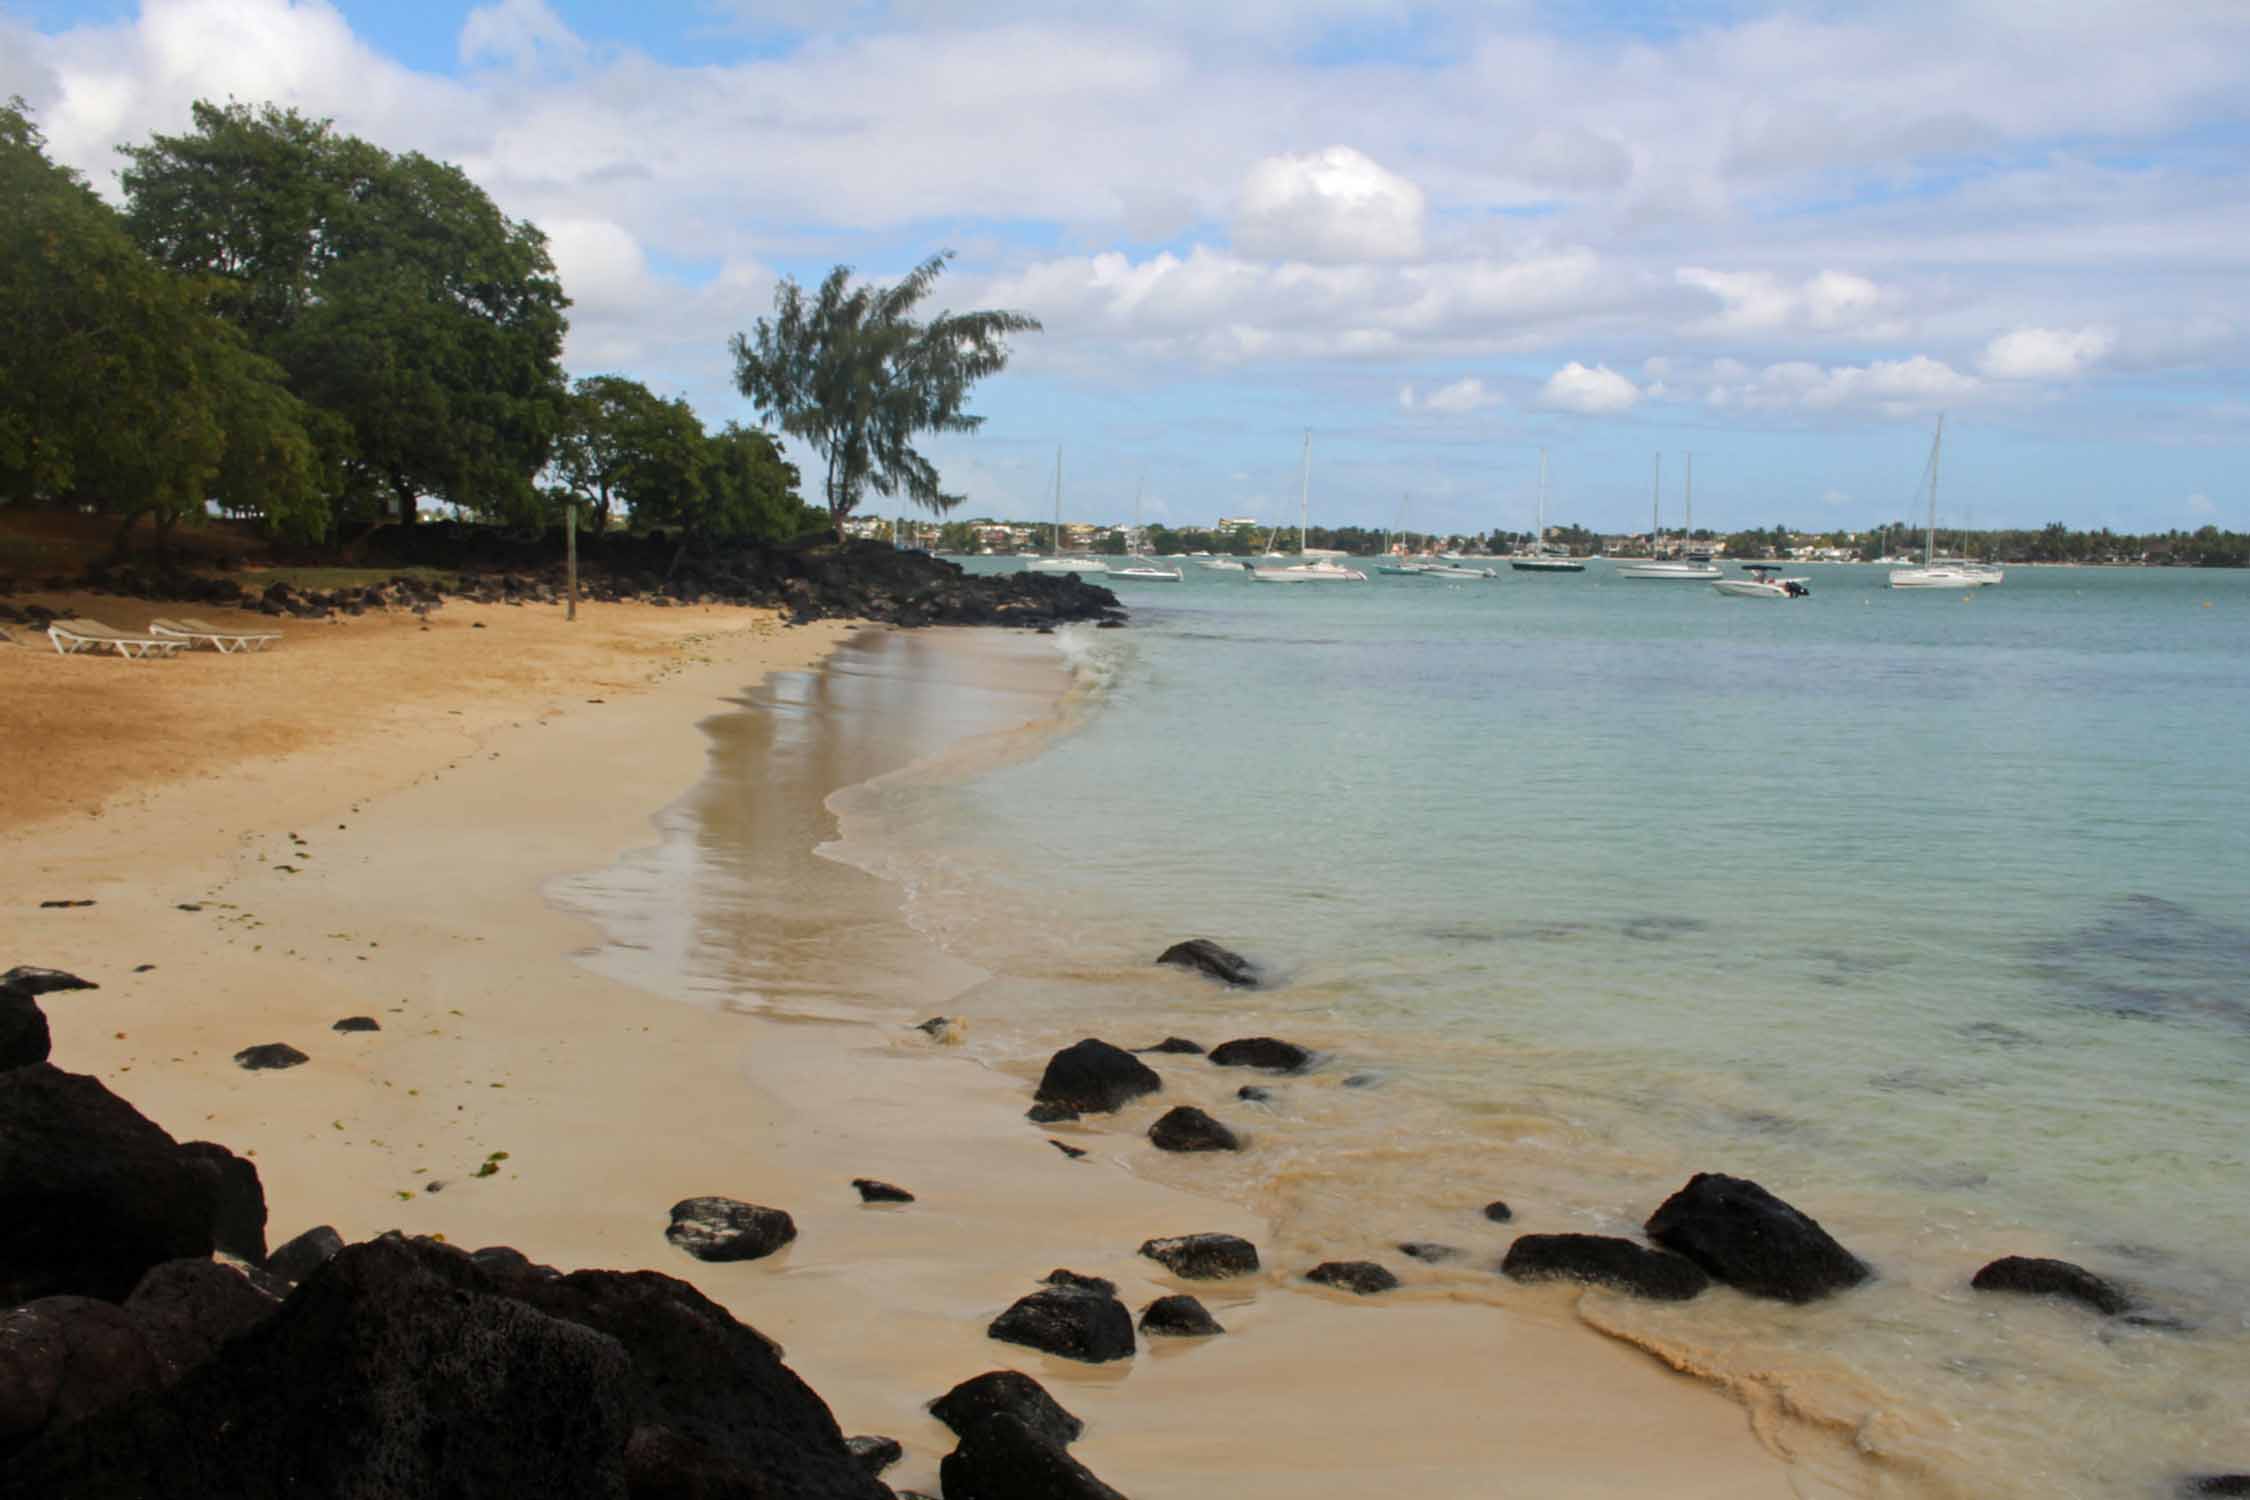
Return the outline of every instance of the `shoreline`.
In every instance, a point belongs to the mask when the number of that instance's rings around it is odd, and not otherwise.
[[[1195,1348],[1152,1342],[1123,1368],[1081,1366],[985,1338],[983,1324],[1053,1265],[1117,1278],[1130,1305],[1178,1287],[1132,1252],[1143,1237],[1199,1229],[1262,1235],[1256,1215],[1136,1177],[1102,1155],[1069,1162],[1023,1121],[1022,1081],[951,1057],[905,1028],[848,1020],[753,1018],[658,999],[584,963],[589,925],[548,899],[553,884],[648,847],[651,810],[672,808],[711,778],[721,724],[740,730],[744,679],[834,685],[842,627],[781,636],[779,656],[718,640],[706,661],[661,660],[648,687],[599,693],[611,714],[527,698],[480,705],[481,735],[438,722],[383,743],[331,744],[112,799],[99,817],[12,828],[1,902],[19,913],[16,960],[76,969],[105,988],[47,1006],[62,1066],[95,1074],[177,1136],[219,1139],[259,1163],[278,1240],[325,1221],[353,1240],[394,1227],[472,1244],[507,1243],[551,1264],[654,1268],[686,1279],[780,1341],[847,1430],[897,1435],[909,1453],[891,1481],[929,1489],[949,1437],[919,1407],[958,1380],[998,1365],[1027,1369],[1091,1423],[1079,1457],[1127,1492],[1194,1493],[1221,1477],[1234,1494],[1347,1494],[1411,1471],[1439,1492],[1486,1493],[1494,1477],[1578,1493],[1791,1494],[1788,1473],[1723,1396],[1581,1328],[1440,1298],[1371,1304],[1291,1285],[1294,1265],[1199,1290],[1232,1332]],[[666,1204],[715,1191],[789,1209],[800,1240],[768,1261],[714,1267],[687,1260],[661,1240]],[[822,860],[869,905],[820,913],[809,930],[849,941],[892,897],[871,875]],[[293,1040],[314,1062],[283,1074],[245,1074],[228,1060],[239,1046]],[[921,1197],[906,1209],[863,1209],[847,1185],[854,1174],[899,1181]],[[969,977],[918,968],[908,952],[880,1004]],[[377,1016],[382,1033],[338,1037],[328,1023],[354,1013]],[[1370,1380],[1371,1340],[1409,1373]],[[58,895],[99,899],[91,910],[36,911]],[[806,991],[789,995],[788,1014],[818,1018]],[[509,1153],[489,1179],[473,1174],[496,1151]]]

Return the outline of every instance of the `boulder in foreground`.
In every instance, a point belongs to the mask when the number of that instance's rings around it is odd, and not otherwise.
[[[1019,1299],[989,1325],[988,1336],[1087,1363],[1102,1363],[1131,1357],[1136,1349],[1131,1319],[1124,1305],[1112,1294],[1082,1285],[1054,1285]]]
[[[23,965],[13,967],[0,975],[0,987],[11,988],[30,996],[73,990],[95,990],[99,986],[78,976],[64,971],[36,966]]]
[[[1269,1037],[1256,1037],[1232,1040],[1221,1044],[1210,1052],[1208,1059],[1212,1064],[1223,1067],[1242,1066],[1288,1073],[1301,1072],[1312,1060],[1312,1052],[1295,1044]]]
[[[344,1241],[332,1226],[322,1225],[303,1232],[273,1250],[266,1260],[265,1269],[290,1284],[302,1282],[315,1270],[344,1248]]]
[[[1130,1053],[1098,1039],[1086,1038],[1052,1055],[1034,1096],[1041,1104],[1066,1107],[1088,1113],[1112,1112],[1138,1096],[1162,1089],[1162,1078]]]
[[[1856,1286],[1873,1275],[1869,1267],[1844,1248],[1814,1220],[1754,1182],[1721,1174],[1698,1173],[1653,1213],[1644,1226],[1652,1241],[1696,1263],[1714,1279],[1751,1294],[1801,1304]]]
[[[929,1404],[930,1413],[959,1436],[990,1414],[1005,1412],[1060,1446],[1075,1441],[1084,1429],[1081,1420],[1064,1408],[1034,1378],[1014,1370],[990,1371],[963,1382]]]
[[[1191,1106],[1178,1106],[1168,1111],[1152,1124],[1148,1132],[1149,1139],[1161,1150],[1179,1153],[1241,1150],[1241,1142],[1231,1129],[1202,1110]]]
[[[1981,1268],[1972,1279],[1972,1288],[1979,1290],[2062,1297],[2082,1304],[2108,1317],[2129,1311],[2133,1300],[2113,1283],[2073,1263],[2054,1259],[2011,1256],[1998,1259]]]
[[[1142,1243],[1138,1253],[1162,1264],[1176,1275],[1188,1279],[1217,1279],[1256,1272],[1260,1267],[1258,1252],[1252,1243],[1235,1235],[1221,1233],[1199,1233],[1182,1236],[1154,1238]]]
[[[214,1142],[192,1141],[180,1146],[181,1157],[205,1179],[213,1207],[213,1248],[255,1265],[263,1262],[266,1256],[267,1207],[260,1177],[255,1164]]]
[[[1156,961],[1159,965],[1183,967],[1199,971],[1232,987],[1255,988],[1261,979],[1258,966],[1241,956],[1208,939],[1198,938],[1174,944],[1163,952]]]
[[[1007,1413],[995,1413],[970,1426],[954,1451],[940,1461],[940,1480],[946,1500],[1126,1500],[1122,1494],[1091,1473],[1062,1447]]]
[[[665,1237],[673,1244],[706,1262],[729,1262],[763,1258],[774,1253],[797,1237],[793,1218],[784,1211],[719,1196],[698,1196],[673,1204]]]
[[[308,1055],[285,1043],[267,1043],[246,1048],[234,1054],[233,1061],[244,1070],[277,1070],[295,1067],[309,1061]]]
[[[0,984],[0,1071],[46,1062],[51,1054],[51,1033],[46,1017],[34,998],[29,993]]]
[[[1174,1294],[1155,1299],[1143,1311],[1138,1327],[1146,1334],[1189,1337],[1215,1336],[1225,1331],[1198,1298],[1184,1294]]]
[[[1525,1235],[1514,1241],[1500,1268],[1502,1274],[1516,1281],[1530,1282],[1563,1279],[1600,1285],[1652,1300],[1683,1301],[1692,1299],[1708,1287],[1710,1279],[1703,1269],[1683,1257],[1654,1250],[1619,1237],[1564,1233]]]

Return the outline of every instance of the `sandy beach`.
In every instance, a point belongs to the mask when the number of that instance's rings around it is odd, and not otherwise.
[[[886,1481],[931,1492],[951,1436],[921,1407],[958,1380],[1003,1365],[1031,1372],[1089,1423],[1076,1454],[1098,1475],[1132,1495],[1357,1496],[1390,1484],[1428,1495],[1782,1495],[1856,1491],[1860,1478],[1822,1443],[1750,1415],[1719,1392],[1577,1326],[1555,1297],[1516,1310],[1421,1293],[1366,1300],[1303,1285],[1293,1264],[1217,1286],[1176,1284],[1134,1249],[1149,1236],[1216,1229],[1261,1239],[1256,1213],[1137,1177],[1122,1164],[1126,1128],[1092,1123],[1062,1136],[1090,1153],[1070,1160],[1021,1117],[1040,1056],[1011,1071],[979,1067],[912,1028],[982,976],[907,933],[882,882],[813,852],[834,833],[832,793],[938,756],[1011,754],[1050,735],[1069,683],[1058,655],[1029,635],[785,629],[759,611],[590,605],[568,626],[558,610],[451,604],[435,615],[285,623],[288,640],[270,655],[138,663],[0,646],[0,678],[19,725],[0,813],[7,962],[61,966],[102,985],[48,1002],[58,1065],[94,1074],[178,1137],[220,1140],[259,1163],[277,1241],[321,1222],[356,1240],[391,1228],[519,1249],[554,1266],[646,1267],[686,1278],[778,1341],[849,1432],[891,1434],[908,1452]],[[1170,1290],[1200,1291],[1230,1332],[1217,1340],[1145,1341],[1136,1359],[1094,1368],[988,1340],[985,1324],[1056,1266],[1113,1278],[1130,1308]],[[651,820],[697,797],[722,799],[733,827],[720,849],[741,896],[722,910],[657,912],[636,935],[589,921],[651,843]],[[694,1262],[662,1238],[668,1205],[707,1192],[785,1208],[799,1239],[772,1259],[720,1267]],[[765,975],[755,997],[663,991],[665,944],[732,943]],[[287,1072],[244,1072],[232,1053],[265,1042],[290,1042],[312,1060]],[[863,1207],[849,1183],[865,1175],[911,1188],[914,1205]],[[333,1021],[374,1016],[379,1033],[335,1034]]]

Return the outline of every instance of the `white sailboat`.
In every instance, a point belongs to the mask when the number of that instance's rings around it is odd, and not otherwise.
[[[1514,571],[1538,573],[1579,573],[1584,571],[1585,563],[1568,555],[1567,551],[1547,542],[1544,515],[1544,506],[1547,484],[1547,465],[1546,450],[1540,449],[1540,475],[1537,506],[1537,538],[1530,552],[1510,558],[1510,566]]]
[[[1278,568],[1251,568],[1247,575],[1252,582],[1275,583],[1290,583],[1367,581],[1367,573],[1342,566],[1336,559],[1348,554],[1326,551],[1311,554],[1305,547],[1309,516],[1309,428],[1305,434],[1301,473],[1299,554],[1316,560]]]
[[[1142,528],[1142,492],[1137,484],[1136,493],[1134,530],[1129,563],[1126,567],[1108,569],[1109,576],[1116,579],[1150,582],[1160,581],[1181,582],[1185,576],[1178,567],[1161,567],[1150,562],[1147,555],[1145,534]]]
[[[1937,480],[1942,448],[1943,414],[1938,419],[1929,462],[1929,516],[1921,566],[1893,569],[1888,580],[1890,588],[1972,588],[1989,586],[2002,582],[2003,571],[1994,565],[1937,557],[1934,546]]]
[[[1062,453],[1058,446],[1054,488],[1054,519],[1051,531],[1050,555],[1026,559],[1025,568],[1030,571],[1087,574],[1105,573],[1109,570],[1099,560],[1085,556],[1067,556],[1063,554],[1060,539],[1060,517],[1062,502]]]
[[[1651,555],[1648,561],[1624,564],[1615,571],[1618,577],[1627,579],[1709,581],[1721,578],[1721,569],[1693,552],[1692,501],[1692,455],[1687,456],[1686,499],[1686,522],[1680,558],[1656,558],[1657,539],[1660,535],[1659,509],[1661,458],[1660,453],[1655,460],[1655,480],[1652,486],[1652,516]]]

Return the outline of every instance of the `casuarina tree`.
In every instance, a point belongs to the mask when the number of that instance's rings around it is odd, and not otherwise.
[[[948,250],[931,257],[894,285],[853,282],[850,267],[836,266],[809,298],[793,279],[785,277],[776,291],[774,316],[731,338],[738,388],[767,421],[809,444],[825,463],[822,493],[840,540],[844,522],[868,491],[905,498],[941,514],[964,498],[944,491],[936,467],[912,445],[922,433],[973,432],[984,420],[964,409],[974,383],[1005,368],[1009,335],[1041,328],[1030,315],[1009,311],[947,312],[921,323],[913,315],[953,256]]]

